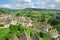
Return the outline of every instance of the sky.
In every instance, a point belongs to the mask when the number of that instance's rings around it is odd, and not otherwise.
[[[14,9],[18,9],[31,8],[36,8],[49,9],[59,9],[60,11],[60,0],[0,0],[0,8],[7,8]]]

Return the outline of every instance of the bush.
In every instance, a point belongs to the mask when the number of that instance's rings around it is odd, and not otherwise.
[[[34,34],[36,31],[32,29],[30,29],[21,25],[11,25],[9,26],[10,30],[10,33],[16,34],[18,37],[20,33],[23,33],[21,32],[25,30],[27,33],[30,33],[30,36]]]
[[[56,19],[54,18],[52,18],[48,20],[48,23],[51,23],[49,24],[54,26],[58,24],[60,22]]]
[[[41,32],[39,34],[42,39],[44,35],[44,34],[45,33]]]
[[[59,33],[60,35],[60,24],[56,25],[55,27]]]
[[[4,27],[4,25],[2,24],[0,24],[0,27]]]

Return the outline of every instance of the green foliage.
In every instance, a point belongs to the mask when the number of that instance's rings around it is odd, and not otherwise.
[[[11,31],[9,32],[15,34],[18,36],[20,35],[17,35],[23,32],[21,31],[25,31],[23,30],[28,31],[26,32],[31,34],[31,35],[35,33],[36,31],[29,28],[25,27],[21,25],[10,25],[9,27]]]
[[[0,12],[0,14],[7,14],[9,12],[7,10],[1,9]]]
[[[25,28],[26,32],[30,34],[31,37],[34,33],[38,32],[32,29],[26,28],[26,30]]]
[[[43,32],[40,32],[38,33],[40,37],[44,40],[51,40],[51,37],[50,39],[48,35],[47,37],[47,34]]]
[[[8,34],[9,30],[9,28],[2,28],[4,29],[0,29],[0,40],[4,40],[4,36]]]
[[[44,25],[44,24],[50,24],[53,25],[53,27],[55,27],[58,31],[60,33],[60,29],[59,29],[60,28],[60,24],[59,23],[60,21],[57,19],[55,17],[60,14],[60,12],[58,10],[46,10],[46,9],[29,9],[29,8],[28,9],[23,9],[23,10],[9,10],[9,9],[6,10],[6,9],[4,10],[2,9],[2,10],[0,9],[0,14],[6,14],[6,13],[15,14],[16,16],[24,16],[24,17],[30,17],[32,19],[32,21],[35,21],[35,19],[38,21],[38,23],[41,22]],[[25,30],[27,33],[29,33],[31,37],[34,33],[37,33],[37,31],[30,28],[28,28],[22,25],[11,25],[9,26],[9,29],[8,28],[9,32],[6,30],[5,31],[1,29],[2,31],[1,31],[0,35],[2,35],[5,34],[3,32],[6,32],[7,33],[5,37],[6,37],[6,40],[9,40],[12,35],[15,34],[18,36],[21,34],[21,32]],[[43,40],[50,40],[50,38],[46,35],[46,33],[42,32],[39,33],[40,37],[42,37],[43,38]],[[46,19],[49,19],[49,20],[47,20],[48,21],[48,23],[46,22]],[[1,23],[0,26],[4,26]],[[58,18],[60,18],[59,16]],[[34,28],[33,26],[32,28]],[[0,38],[2,38],[1,36]],[[3,39],[0,39],[3,40]],[[50,29],[51,30],[51,29]],[[8,32],[8,33],[7,32]]]
[[[44,32],[40,32],[39,34],[42,39],[44,35]]]
[[[17,13],[16,16],[19,16],[20,14],[21,13]]]
[[[0,24],[0,27],[4,27],[4,25],[2,24]]]
[[[56,25],[55,27],[59,33],[60,35],[60,24]]]
[[[52,18],[48,20],[48,24],[49,23],[54,26],[55,25],[56,25],[60,22],[56,19],[54,18]]]
[[[57,18],[56,19],[60,20],[60,15],[55,17]]]
[[[24,27],[21,25],[10,25],[9,27],[11,31],[10,32],[17,35],[18,37],[19,35],[23,30],[24,32]]]

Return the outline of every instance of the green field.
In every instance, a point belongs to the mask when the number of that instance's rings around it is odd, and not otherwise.
[[[1,29],[0,27],[0,40],[4,40],[3,36],[4,36],[8,33],[9,29],[10,28],[5,28]]]

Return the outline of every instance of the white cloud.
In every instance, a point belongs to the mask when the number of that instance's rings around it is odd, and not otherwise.
[[[40,8],[52,9],[60,9],[59,4],[60,6],[60,0],[37,0],[36,6],[37,5],[41,7]],[[40,4],[41,5],[39,5],[39,4]]]
[[[38,2],[38,4],[39,4],[42,5],[40,4],[44,5],[47,3],[45,2]]]
[[[60,6],[60,0],[35,0],[37,1],[33,3],[32,0],[12,0],[10,1],[14,3],[10,5],[6,4],[0,5],[0,9],[1,7],[5,8],[18,9],[31,8],[41,8],[54,9],[60,9],[59,4]]]
[[[6,4],[2,4],[1,3],[0,8],[10,8],[12,6],[7,4]]]
[[[17,3],[28,3],[32,1],[30,0],[11,0],[12,2]]]
[[[53,2],[60,3],[60,0],[53,0],[55,1]]]
[[[26,8],[31,8],[32,7],[32,3],[31,0],[12,0],[10,1],[14,2],[14,6],[15,6],[21,9]]]
[[[30,2],[31,2],[31,0],[25,0],[23,1]]]
[[[56,6],[52,4],[48,5],[53,8]]]
[[[15,9],[19,9],[17,6],[19,5],[14,5],[16,6],[7,4],[2,4],[1,3],[0,8],[4,8]]]

